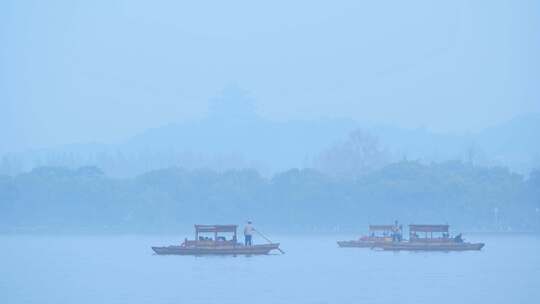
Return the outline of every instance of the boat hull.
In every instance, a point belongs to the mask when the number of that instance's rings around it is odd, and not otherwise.
[[[484,243],[435,243],[413,242],[394,242],[396,243],[384,244],[375,247],[385,250],[394,251],[476,251],[480,250],[484,247]]]
[[[337,243],[339,247],[344,248],[371,248],[378,247],[387,243],[389,242],[379,241],[373,241],[365,240],[367,241],[359,240],[353,240],[351,241],[338,241]]]
[[[247,246],[175,246],[153,247],[152,248],[155,253],[159,255],[264,255],[268,254],[273,250],[277,250],[279,247],[279,243],[275,243],[269,244]]]

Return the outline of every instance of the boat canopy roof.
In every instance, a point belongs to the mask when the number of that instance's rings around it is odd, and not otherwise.
[[[421,225],[411,224],[413,225],[409,225],[409,230],[412,232],[448,232],[449,230],[449,225]]]
[[[393,225],[369,225],[369,230],[372,231],[392,231],[393,227]]]
[[[229,232],[236,233],[236,232],[238,225],[195,225],[195,227],[196,233],[215,232],[215,233],[220,232]]]

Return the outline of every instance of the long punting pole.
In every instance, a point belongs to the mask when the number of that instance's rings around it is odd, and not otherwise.
[[[271,244],[273,243],[272,241],[262,234],[262,233],[255,229],[252,229],[256,232],[267,241]],[[285,254],[285,252],[281,249],[278,246],[277,250],[278,250],[283,254]]]

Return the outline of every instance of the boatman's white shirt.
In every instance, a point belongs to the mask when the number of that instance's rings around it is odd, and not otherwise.
[[[254,230],[253,226],[251,224],[247,224],[244,229],[244,235],[252,235]]]

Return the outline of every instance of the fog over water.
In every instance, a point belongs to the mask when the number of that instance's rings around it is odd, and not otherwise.
[[[221,257],[186,257],[153,255],[147,244],[167,244],[177,242],[180,236],[44,237],[0,237],[1,242],[8,247],[0,252],[0,259],[12,261],[3,265],[3,274],[0,279],[4,300],[8,303],[157,303],[359,303],[479,303],[536,303],[540,293],[537,287],[540,265],[537,254],[540,249],[540,239],[536,236],[524,235],[508,237],[481,234],[467,236],[472,240],[482,240],[489,243],[482,252],[461,252],[399,253],[337,248],[334,239],[349,239],[352,235],[308,236],[278,236],[286,255]]]
[[[241,0],[224,1],[122,0],[72,1],[0,0],[0,287],[0,303],[441,303],[539,303],[540,241],[540,1],[446,1],[275,1],[264,3]],[[157,256],[151,246],[184,245],[160,250],[184,253],[188,250],[256,250],[227,239],[187,241],[194,224],[238,224],[238,241],[243,241],[243,226],[249,220],[287,253],[258,256]],[[336,240],[351,240],[364,246],[369,225],[391,225],[396,220],[407,229],[408,224],[450,225],[450,233],[420,242],[399,241],[397,224],[384,242],[372,248],[338,248]],[[464,249],[468,241],[485,244],[482,250],[465,252],[388,252],[379,249],[395,246]],[[256,235],[256,244],[267,243]]]

